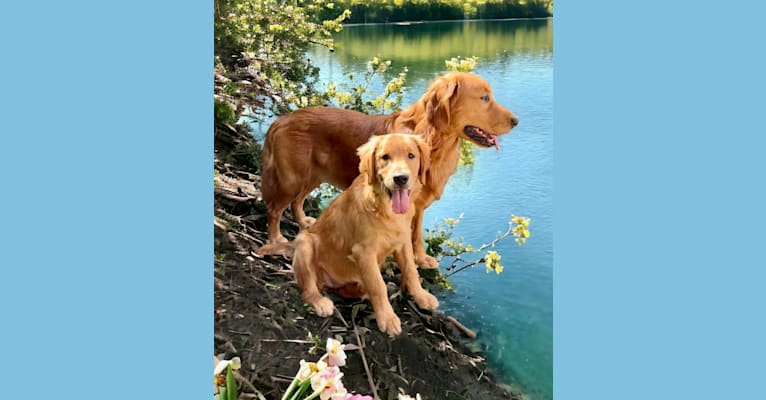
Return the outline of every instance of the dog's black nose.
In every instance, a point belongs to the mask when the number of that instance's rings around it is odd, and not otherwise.
[[[519,121],[517,117],[513,116],[512,118],[511,116],[511,123],[512,127],[514,127],[518,125]]]
[[[403,186],[407,184],[408,180],[408,175],[404,174],[400,175],[397,175],[393,177],[394,183],[399,186]]]

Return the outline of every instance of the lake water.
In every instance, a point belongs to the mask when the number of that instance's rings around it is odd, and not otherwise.
[[[500,149],[476,149],[474,165],[460,168],[450,180],[442,198],[425,211],[425,225],[430,228],[436,220],[464,215],[454,234],[477,246],[494,239],[499,231],[505,231],[511,213],[530,217],[532,235],[525,246],[519,246],[511,239],[502,242],[495,248],[501,255],[505,271],[499,275],[486,273],[483,264],[452,276],[456,292],[440,296],[441,310],[456,317],[478,333],[478,340],[491,366],[506,383],[519,387],[533,399],[552,399],[552,294],[553,234],[552,224],[553,162],[553,20],[499,21],[448,22],[404,25],[372,25],[350,26],[335,36],[336,51],[331,53],[325,49],[316,49],[309,55],[321,69],[322,81],[347,82],[346,73],[356,72],[358,77],[366,68],[366,61],[374,56],[393,61],[390,72],[397,73],[406,65],[409,70],[403,106],[411,104],[422,94],[431,78],[445,71],[444,60],[454,57],[480,57],[475,72],[491,84],[497,101],[514,112],[520,118],[520,125],[509,134],[500,138]]]

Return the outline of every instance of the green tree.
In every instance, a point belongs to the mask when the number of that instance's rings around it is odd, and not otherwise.
[[[431,20],[454,20],[478,18],[515,18],[548,17],[553,14],[553,0],[470,0],[466,1],[448,0],[336,0],[334,5],[352,10],[352,15],[349,22],[356,23],[391,22]]]
[[[268,109],[278,114],[287,112],[293,107],[319,103],[321,99],[315,88],[318,70],[305,55],[311,45],[321,45],[333,50],[332,33],[340,31],[344,20],[350,15],[350,11],[336,9],[333,3],[323,0],[215,0],[215,68],[216,76],[215,95],[217,100],[232,104],[237,116],[247,113],[259,118],[262,109]],[[335,16],[324,20],[319,14]]]

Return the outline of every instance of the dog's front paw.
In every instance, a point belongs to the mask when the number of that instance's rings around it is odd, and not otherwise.
[[[424,290],[414,295],[413,296],[417,305],[421,308],[429,310],[435,310],[439,305],[438,299],[434,295]]]
[[[332,315],[334,310],[334,306],[333,301],[326,297],[321,297],[319,300],[312,304],[312,306],[318,316],[323,317],[327,317]]]
[[[397,336],[401,333],[401,323],[399,318],[392,312],[388,313],[377,313],[376,316],[377,323],[380,330],[392,337]]]
[[[440,266],[437,261],[434,257],[429,256],[425,254],[421,254],[419,255],[415,255],[415,262],[420,268],[427,269],[436,269]]]
[[[316,219],[312,217],[307,216],[298,222],[302,230],[303,229],[307,229],[311,227],[316,221]]]

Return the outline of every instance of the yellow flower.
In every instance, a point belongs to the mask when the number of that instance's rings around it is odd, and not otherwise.
[[[529,225],[530,223],[530,218],[520,217],[521,216],[512,215],[512,223],[516,225],[513,227],[512,232],[516,239],[514,240],[520,245],[525,243],[526,239],[530,237]]]
[[[385,99],[382,97],[380,97],[375,99],[371,102],[374,108],[375,107],[377,109],[381,109],[383,108]]]
[[[486,272],[489,273],[492,269],[498,274],[503,271],[503,266],[499,263],[501,256],[497,252],[493,251],[488,251],[484,258],[486,268]]]
[[[337,93],[335,95],[340,105],[346,104],[351,102],[354,96],[350,93]]]
[[[453,228],[458,224],[458,220],[457,220],[453,218],[445,218],[444,221],[445,225],[446,225],[449,227]]]
[[[530,222],[530,218],[521,217],[521,216],[512,215],[512,222],[517,225],[523,227],[528,228]]]
[[[478,57],[470,57],[465,59],[461,59],[458,57],[454,57],[449,60],[445,60],[445,64],[448,70],[455,71],[469,72],[474,69],[478,61]]]

